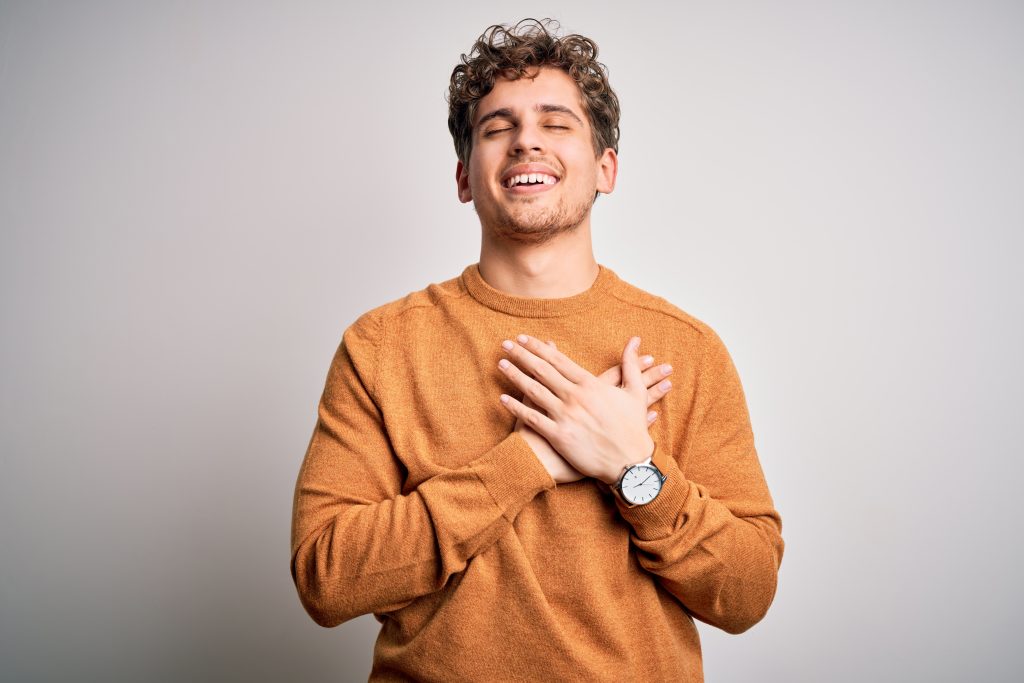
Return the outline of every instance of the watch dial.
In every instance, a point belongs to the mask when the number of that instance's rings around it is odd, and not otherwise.
[[[624,498],[631,504],[643,504],[651,501],[659,493],[662,483],[661,478],[657,469],[649,465],[644,465],[630,468],[623,478],[621,487]]]

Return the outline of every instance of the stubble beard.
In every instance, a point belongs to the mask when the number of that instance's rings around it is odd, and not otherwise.
[[[509,211],[499,206],[492,227],[496,235],[503,238],[535,246],[546,243],[562,234],[574,232],[585,220],[594,202],[584,200],[577,203],[558,202],[556,206],[544,209],[533,208],[534,200],[517,201],[514,211]]]

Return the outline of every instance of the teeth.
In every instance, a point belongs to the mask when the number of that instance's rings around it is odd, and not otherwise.
[[[510,188],[519,184],[534,183],[540,183],[552,185],[558,181],[555,177],[541,173],[531,173],[529,174],[521,174],[513,176],[506,182],[506,187]]]

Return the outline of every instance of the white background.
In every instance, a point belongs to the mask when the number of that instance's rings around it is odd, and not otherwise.
[[[346,326],[368,309],[456,275],[479,256],[480,228],[472,207],[456,201],[455,161],[444,98],[452,68],[487,25],[548,16],[596,41],[622,104],[619,185],[593,209],[595,256],[625,279],[711,324],[728,346],[744,383],[762,466],[783,521],[786,548],[775,602],[762,622],[738,637],[701,625],[707,681],[1011,681],[1021,676],[1022,541],[1022,229],[1024,225],[1024,9],[1019,3],[962,0],[945,2],[413,3],[0,3],[0,264],[2,329],[0,523],[0,676],[6,680],[366,680],[378,623],[368,615],[326,631],[302,611],[288,570],[291,497],[331,358]]]

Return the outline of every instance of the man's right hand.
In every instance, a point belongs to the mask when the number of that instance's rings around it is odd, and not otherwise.
[[[586,477],[569,464],[551,445],[546,438],[517,418],[515,426],[515,430],[520,432],[557,484],[569,483]],[[671,386],[667,389],[661,389],[659,385],[671,372],[663,372],[663,366],[654,364],[653,356],[645,356],[641,358],[641,365],[648,368],[641,375],[648,390],[647,394],[648,406],[658,401],[671,390]],[[612,385],[622,384],[621,363],[611,367],[598,376],[598,379]],[[524,396],[522,401],[528,408],[539,409],[528,397]],[[649,411],[648,416],[648,426],[657,419],[657,411]],[[547,342],[553,346],[553,342]]]

